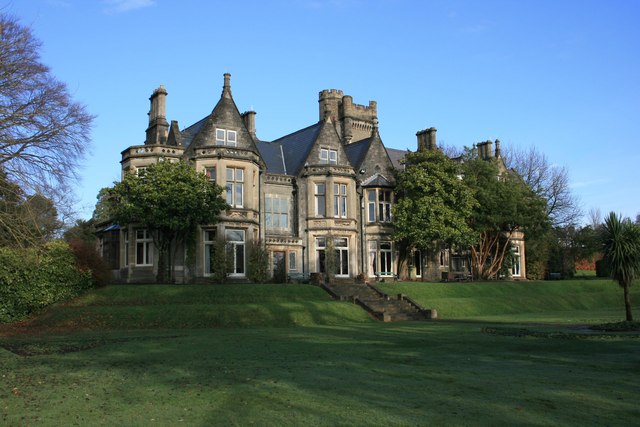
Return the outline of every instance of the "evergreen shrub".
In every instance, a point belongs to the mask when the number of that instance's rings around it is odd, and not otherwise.
[[[24,249],[0,247],[0,322],[10,322],[23,319],[47,306],[56,302],[72,298],[79,295],[91,287],[91,272],[78,269],[74,255],[67,244],[59,240],[48,244],[40,250],[33,248]]]

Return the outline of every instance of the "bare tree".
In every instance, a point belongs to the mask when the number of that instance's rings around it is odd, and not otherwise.
[[[21,202],[12,206],[20,206],[19,211],[12,211],[11,204],[4,203],[0,208],[6,208],[0,214],[4,237],[13,236],[25,239],[24,227],[18,225],[25,222],[25,212],[29,212],[34,221],[26,221],[33,224],[39,219],[50,216],[51,212],[66,213],[70,204],[70,185],[77,178],[76,172],[88,146],[93,116],[87,113],[85,106],[72,100],[65,84],[57,80],[50,72],[49,68],[40,61],[39,50],[42,44],[32,34],[30,29],[22,25],[12,16],[0,11],[0,172],[6,184],[5,193],[12,188],[25,198]],[[39,239],[26,239],[32,242]],[[21,218],[16,217],[20,211]],[[36,229],[43,225],[37,224]],[[38,203],[44,200],[48,203]]]
[[[533,147],[526,150],[521,150],[510,148],[503,150],[503,157],[506,167],[515,170],[533,190],[536,194],[544,198],[547,202],[548,214],[554,227],[562,227],[575,224],[580,218],[582,214],[578,201],[571,191],[568,172],[565,167],[551,164],[545,155]]]
[[[49,197],[56,193],[60,194],[75,179],[79,161],[83,159],[89,140],[93,116],[87,113],[85,106],[72,100],[65,85],[52,76],[48,67],[40,62],[39,51],[41,44],[32,34],[30,29],[19,24],[15,18],[0,11],[0,166],[9,180],[21,186],[26,192],[44,194]]]
[[[597,230],[599,227],[603,222],[603,216],[600,209],[600,208],[595,207],[597,208],[591,208],[588,213],[589,220],[589,224],[593,230]]]

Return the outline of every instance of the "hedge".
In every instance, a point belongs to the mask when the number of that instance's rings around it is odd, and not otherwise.
[[[59,301],[75,297],[91,287],[91,272],[78,270],[74,256],[66,242],[57,241],[47,244],[44,248],[39,250],[34,248],[22,249],[0,247],[0,322],[11,322],[23,319],[49,305]]]

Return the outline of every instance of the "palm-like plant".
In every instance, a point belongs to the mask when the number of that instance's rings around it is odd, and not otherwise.
[[[623,288],[626,317],[626,321],[633,321],[629,291],[632,281],[640,276],[640,227],[632,222],[628,219],[622,219],[612,211],[605,220],[603,231],[603,246],[604,258],[609,268],[611,277]]]

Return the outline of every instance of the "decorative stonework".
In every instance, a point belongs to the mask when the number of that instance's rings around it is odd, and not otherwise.
[[[277,237],[266,237],[266,244],[283,245],[302,245],[302,240],[297,238]]]
[[[292,185],[294,182],[295,178],[291,176],[281,175],[271,174],[267,174],[265,179],[265,183],[267,184],[271,184]]]

